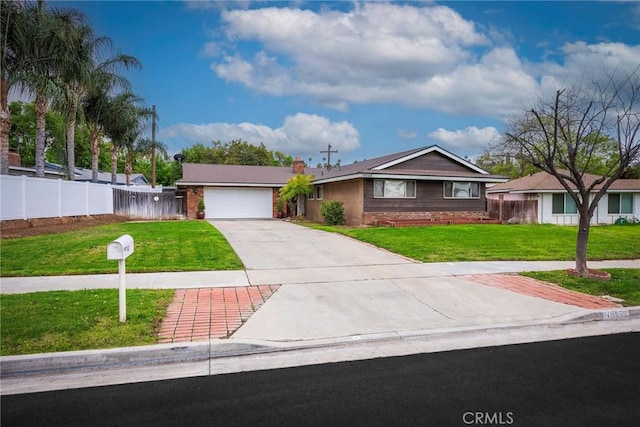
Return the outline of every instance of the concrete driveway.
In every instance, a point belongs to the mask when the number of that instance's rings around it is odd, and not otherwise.
[[[247,270],[270,269],[285,269],[331,267],[412,264],[411,260],[370,245],[365,244],[338,234],[316,230],[285,221],[271,220],[212,220],[211,222],[227,239],[242,260]]]
[[[311,229],[284,221],[268,220],[240,220],[236,221],[211,221],[214,226],[223,233],[245,264],[251,285],[282,284],[280,288],[231,338],[283,341],[323,339],[374,334],[394,334],[416,331],[538,322],[566,316],[575,316],[588,312],[581,308],[479,284],[465,279],[464,270],[446,271],[447,264],[423,264],[343,236]]]

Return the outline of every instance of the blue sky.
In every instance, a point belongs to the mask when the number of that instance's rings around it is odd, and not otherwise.
[[[142,60],[143,70],[126,72],[135,92],[156,107],[160,118],[158,138],[174,153],[194,144],[242,139],[317,163],[330,142],[343,164],[418,147],[436,144],[457,154],[474,158],[503,131],[506,120],[524,109],[548,90],[572,85],[577,79],[608,69],[626,72],[640,65],[640,3],[628,2],[389,2],[253,1],[231,2],[209,1],[91,1],[84,2],[48,1],[50,6],[76,8],[84,12],[99,35],[110,36],[121,51]]]

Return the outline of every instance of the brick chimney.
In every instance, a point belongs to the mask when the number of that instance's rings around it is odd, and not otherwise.
[[[298,156],[297,155],[295,159],[293,162],[293,172],[297,174],[304,174],[305,172],[305,162]]]
[[[21,165],[21,158],[20,154],[16,151],[10,150],[9,153],[9,166],[20,167]]]

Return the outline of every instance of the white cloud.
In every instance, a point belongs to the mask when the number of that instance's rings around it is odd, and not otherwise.
[[[471,126],[464,129],[451,131],[443,128],[439,128],[426,136],[440,145],[454,152],[464,153],[468,155],[474,155],[479,153],[500,136],[500,132],[496,128],[492,127],[479,128]]]
[[[640,45],[632,46],[621,43],[607,43],[589,44],[581,41],[566,44],[561,48],[565,56],[563,64],[551,63],[540,64],[538,72],[542,75],[541,83],[542,89],[545,93],[581,82],[584,78],[584,83],[589,84],[593,81],[597,81],[605,77],[604,72],[615,75],[621,78],[635,70],[640,62]]]
[[[309,95],[330,107],[346,110],[348,103],[394,102],[427,106],[438,109],[439,102],[430,102],[428,92],[415,101],[416,90],[428,85],[440,76],[447,75],[472,59],[471,47],[488,45],[489,39],[477,31],[473,23],[464,19],[452,9],[442,6],[419,7],[384,3],[355,4],[353,11],[345,12],[324,9],[319,12],[290,8],[268,8],[226,11],[221,14],[227,38],[237,43],[258,41],[263,50],[249,57],[238,54],[225,56],[211,66],[218,76],[228,81],[241,83],[255,90],[275,95]]]
[[[208,144],[215,140],[223,142],[240,139],[256,145],[262,143],[270,150],[280,151],[293,155],[317,154],[318,150],[325,149],[329,143],[345,152],[352,151],[360,146],[359,133],[351,123],[345,121],[337,122],[332,122],[325,117],[311,114],[298,113],[285,118],[283,125],[276,129],[260,124],[246,123],[232,124],[228,123],[190,124],[183,123],[164,129],[159,136],[167,139],[176,138],[194,143]]]
[[[608,69],[630,70],[640,62],[640,47],[617,43],[588,44],[584,42],[567,43],[558,51],[560,62],[525,62],[517,56],[514,36],[492,27],[485,29],[466,19],[449,7],[430,4],[407,5],[377,2],[356,3],[350,11],[340,11],[327,8],[316,11],[287,7],[269,7],[246,10],[224,10],[221,15],[226,54],[221,53],[211,67],[218,77],[241,84],[256,91],[277,96],[298,95],[309,96],[324,106],[347,112],[350,104],[401,104],[453,114],[479,115],[503,118],[520,112],[527,107],[548,87],[573,83],[583,77],[585,70],[601,71],[603,63]],[[254,49],[248,53],[243,48]]]

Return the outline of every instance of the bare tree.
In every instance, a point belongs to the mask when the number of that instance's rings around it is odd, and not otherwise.
[[[640,131],[640,67],[618,80],[614,74],[605,73],[601,79],[588,85],[582,84],[572,88],[557,90],[551,101],[540,99],[534,107],[512,123],[504,139],[505,149],[519,154],[536,167],[554,176],[575,202],[579,216],[579,225],[576,248],[576,269],[582,277],[588,276],[587,261],[587,246],[591,219],[600,200],[615,180],[620,178],[627,167],[640,158],[640,143],[638,139]],[[597,159],[603,143],[616,141],[617,155],[608,164],[604,173],[594,179],[586,173]]]

